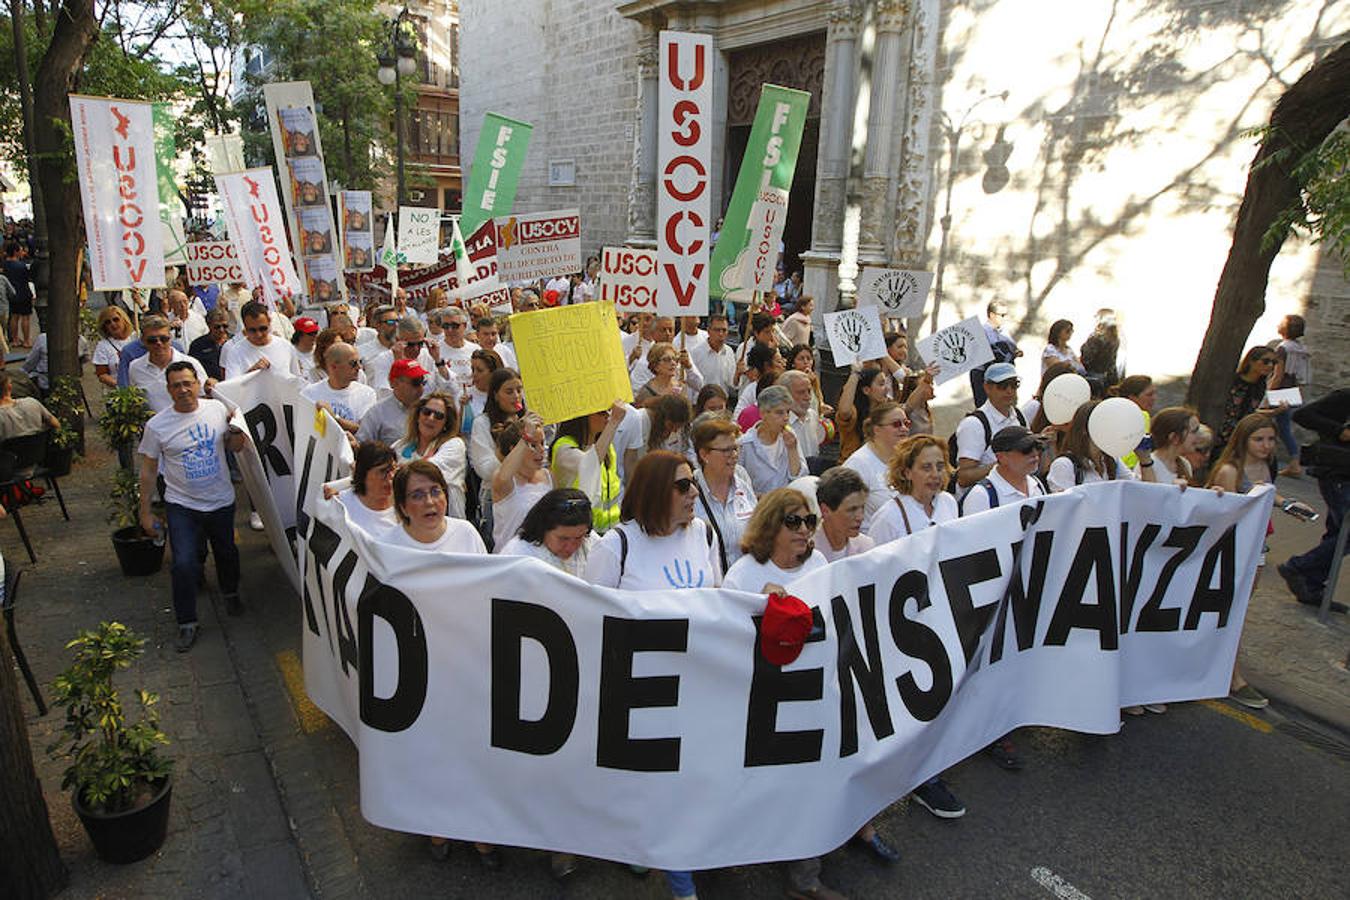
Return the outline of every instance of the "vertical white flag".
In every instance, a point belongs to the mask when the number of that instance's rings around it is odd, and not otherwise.
[[[379,262],[385,267],[390,288],[391,299],[398,289],[398,265],[402,260],[395,242],[395,236],[393,215],[388,215],[386,219],[386,229]]]
[[[295,269],[286,236],[282,209],[277,195],[272,168],[264,167],[241,172],[215,175],[215,179],[222,202],[230,239],[234,244],[247,284],[252,288],[263,286],[265,299],[271,304],[303,294],[303,289]]]
[[[94,290],[164,287],[164,246],[160,223],[152,103],[70,95],[72,127]]]

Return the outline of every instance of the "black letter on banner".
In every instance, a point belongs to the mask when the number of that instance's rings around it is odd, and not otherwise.
[[[578,655],[574,639],[564,620],[554,611],[536,604],[493,598],[491,624],[491,746],[536,755],[553,754],[567,742],[575,723],[578,702],[579,674]],[[543,646],[548,662],[549,691],[546,709],[538,720],[524,720],[520,716],[522,644],[528,638]]]
[[[1072,565],[1063,587],[1045,639],[1045,646],[1064,646],[1073,627],[1099,631],[1099,645],[1102,650],[1117,650],[1118,646],[1115,582],[1107,530],[1102,527],[1090,527],[1085,529]],[[1087,604],[1083,602],[1088,582],[1095,570],[1096,604]]]
[[[425,631],[415,607],[405,594],[367,575],[357,606],[360,633],[359,688],[361,722],[373,728],[388,732],[399,732],[411,727],[419,716],[425,702],[428,683],[428,658]],[[379,698],[374,695],[373,622],[375,615],[384,619],[392,629],[397,643],[398,671],[397,689],[391,697]]]
[[[597,765],[608,768],[651,772],[679,770],[680,738],[633,739],[629,737],[629,712],[636,708],[675,707],[678,703],[679,677],[675,675],[640,677],[632,676],[632,664],[635,653],[650,651],[686,652],[689,624],[687,619],[630,620],[606,615],[603,626],[601,671],[598,710]]]
[[[1021,561],[1024,541],[1013,544],[1012,554],[1014,562],[1010,578],[1009,588],[999,603],[991,642],[989,659],[991,664],[1000,661],[1003,653],[1008,609],[1011,605],[1019,652],[1033,647],[1037,624],[1054,537],[1053,532],[1045,531],[1035,533],[1032,550],[1031,571],[1024,584]]]
[[[309,515],[304,511],[304,502],[307,496],[314,455],[317,444],[317,438],[311,436],[305,449],[300,481],[296,493],[296,530],[299,536],[303,538],[308,536]]]
[[[263,403],[245,413],[245,419],[262,462],[265,474],[269,477],[290,475],[291,471],[280,451],[275,445],[277,434],[277,424],[271,408]]]
[[[1161,608],[1162,603],[1177,569],[1195,550],[1207,530],[1207,526],[1197,525],[1172,528],[1167,539],[1162,546],[1179,550],[1163,566],[1153,592],[1143,608],[1135,625],[1135,632],[1173,632],[1179,629],[1180,608]]]
[[[347,608],[346,597],[347,587],[358,561],[355,553],[349,550],[338,567],[333,578],[333,593],[334,619],[337,642],[338,654],[345,676],[349,665],[359,668],[358,641],[351,624]],[[367,575],[367,583],[363,587],[363,592],[369,589],[371,578]],[[358,627],[360,614],[358,605]]]
[[[1218,614],[1218,627],[1223,629],[1226,625],[1235,594],[1236,523],[1227,529],[1205,556],[1202,568],[1185,622],[1184,630],[1196,630],[1202,613],[1213,612]],[[1215,589],[1211,585],[1216,567],[1219,571],[1219,586]]]
[[[975,609],[970,588],[975,585],[1000,578],[1001,571],[996,550],[986,549],[965,556],[939,561],[939,567],[967,666],[974,659],[981,634],[988,625],[998,605],[994,602]],[[925,594],[927,585],[925,576]]]
[[[336,532],[321,522],[316,521],[308,543],[307,567],[312,565],[318,590],[319,607],[323,610],[325,620],[324,624],[330,647],[330,651],[336,653],[333,643],[331,624],[328,618],[327,601],[324,589],[324,580],[327,568],[340,544],[340,537]],[[308,578],[303,578],[302,583],[302,595],[305,607],[307,624],[313,634],[320,634],[314,609],[313,599],[309,591]]]
[[[787,671],[766,661],[759,650],[761,616],[754,616],[755,640],[753,650],[753,671],[748,703],[745,756],[744,766],[749,767],[815,762],[822,758],[823,729],[796,731],[778,731],[776,725],[779,704],[789,702],[817,701],[823,698],[823,668],[815,668]],[[814,627],[807,643],[823,641],[826,636],[823,616],[818,608],[813,608]]]
[[[842,596],[833,597],[832,606],[838,643],[837,674],[840,692],[841,712],[840,756],[845,757],[858,752],[858,741],[855,684],[862,693],[865,706],[873,732],[878,740],[894,734],[886,697],[875,610],[875,585],[867,584],[858,588],[859,609],[866,648],[865,654],[859,649],[847,606]]]
[[[903,654],[927,664],[932,674],[932,687],[926,691],[920,689],[914,676],[908,672],[897,677],[896,682],[902,702],[917,721],[926,722],[936,718],[951,698],[953,683],[950,660],[947,651],[938,634],[927,625],[906,617],[904,608],[908,598],[916,599],[916,613],[931,607],[927,577],[922,571],[912,570],[901,576],[894,585],[890,596],[889,619],[893,642]]]
[[[1120,564],[1120,596],[1119,627],[1121,635],[1129,632],[1133,615],[1134,604],[1143,575],[1145,556],[1161,531],[1161,525],[1149,524],[1145,526],[1135,547],[1132,559],[1127,565],[1129,523],[1124,521],[1121,525]]]

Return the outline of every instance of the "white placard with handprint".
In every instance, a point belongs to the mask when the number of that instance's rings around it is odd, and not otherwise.
[[[836,366],[851,365],[854,361],[879,359],[886,354],[885,340],[877,307],[867,307],[860,309],[848,309],[824,314],[824,322]]]
[[[894,318],[911,318],[923,315],[934,276],[931,272],[871,267],[864,267],[857,281],[857,307],[876,306],[884,310],[884,315]]]
[[[916,342],[916,350],[925,364],[937,363],[939,369],[933,381],[939,385],[974,369],[994,361],[994,355],[982,325],[976,316],[944,328]]]

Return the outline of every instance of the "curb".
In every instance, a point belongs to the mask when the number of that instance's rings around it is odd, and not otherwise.
[[[1250,660],[1243,660],[1243,675],[1256,689],[1270,698],[1277,707],[1285,708],[1350,738],[1350,709],[1314,697],[1255,668]]]

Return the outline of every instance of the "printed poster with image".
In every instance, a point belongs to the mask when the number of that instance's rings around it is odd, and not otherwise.
[[[340,272],[333,255],[324,255],[305,259],[304,264],[308,295],[312,304],[319,305],[339,301],[341,297],[340,291],[341,281]]]
[[[823,318],[835,365],[840,366],[850,365],[854,362],[879,359],[886,354],[885,340],[878,311],[874,306],[860,309],[847,309],[825,314]]]
[[[345,257],[345,270],[352,272],[368,272],[374,269],[374,257],[373,238],[371,232],[348,232],[344,243]]]
[[[333,252],[332,227],[331,216],[326,208],[303,208],[298,211],[301,240],[301,254],[306,257],[331,256]]]
[[[929,272],[864,266],[857,282],[856,306],[860,307],[875,306],[882,310],[882,315],[891,318],[915,318],[923,315],[935,274]]]
[[[940,368],[934,379],[934,383],[939,385],[979,367],[994,361],[994,356],[982,324],[976,316],[944,328],[918,341],[916,345],[917,352],[925,364],[937,364]]]

